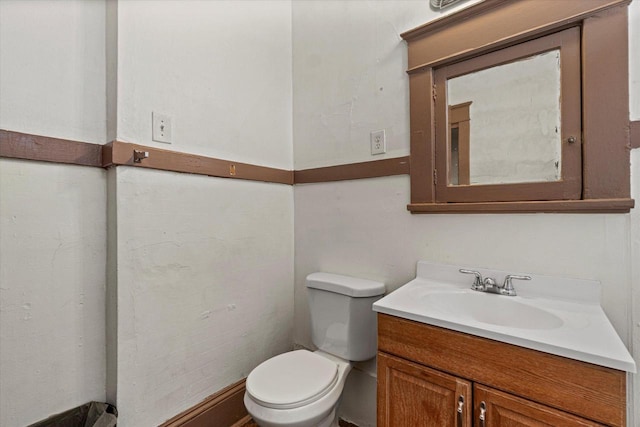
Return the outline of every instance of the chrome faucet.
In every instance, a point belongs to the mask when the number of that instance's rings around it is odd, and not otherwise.
[[[531,280],[532,278],[526,275],[512,275],[510,274],[505,277],[503,284],[500,290],[501,295],[513,296],[517,295],[515,288],[513,286],[512,279],[523,280]]]
[[[469,274],[473,274],[475,275],[475,279],[473,285],[472,283],[471,289],[479,291],[484,291],[484,287],[483,280],[482,276],[480,272],[474,270],[460,269],[459,271],[462,273]]]
[[[481,273],[474,270],[460,269],[459,272],[466,274],[473,274],[475,277],[474,282],[471,287],[471,289],[478,291],[490,293],[494,293],[509,296],[515,296],[517,294],[512,282],[513,279],[522,280],[531,280],[531,276],[519,275],[512,275],[510,274],[506,276],[502,285],[498,285],[494,278],[488,277],[483,279]]]

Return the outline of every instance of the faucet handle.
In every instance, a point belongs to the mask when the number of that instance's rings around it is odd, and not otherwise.
[[[512,279],[523,280],[529,280],[533,279],[529,276],[523,275],[512,275],[510,274],[505,277],[503,285],[500,290],[500,293],[503,295],[513,296],[517,295],[515,288],[513,286]]]
[[[471,289],[476,290],[484,290],[483,278],[480,272],[473,270],[463,269],[459,269],[459,272],[466,274],[473,274],[475,277],[475,279]]]

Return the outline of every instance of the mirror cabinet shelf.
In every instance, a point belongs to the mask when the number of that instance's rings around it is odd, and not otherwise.
[[[630,197],[627,0],[566,0],[541,9],[535,0],[487,0],[402,34],[408,45],[408,72],[410,80],[411,162],[411,203],[407,206],[412,213],[535,212],[628,212],[635,204]]]

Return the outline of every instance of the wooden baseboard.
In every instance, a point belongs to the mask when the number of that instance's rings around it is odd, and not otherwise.
[[[245,390],[245,379],[242,380],[223,389],[207,398],[200,403],[165,422],[159,427],[227,427],[239,425],[243,425],[246,420],[250,419],[243,402],[243,398]]]
[[[247,415],[232,425],[231,427],[244,427],[248,425],[253,421],[251,416],[249,415]]]

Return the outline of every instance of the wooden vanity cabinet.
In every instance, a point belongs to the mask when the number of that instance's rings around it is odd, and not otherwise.
[[[380,352],[378,352],[378,426],[471,426],[472,400],[472,383],[448,374]]]
[[[416,322],[383,314],[378,314],[378,403],[377,426],[382,427],[442,427],[567,426],[625,426],[626,408],[626,372],[620,371]]]
[[[542,405],[478,384],[399,358],[380,352],[378,356],[379,376],[379,407],[378,426],[437,426],[468,427],[472,426],[489,427],[509,427],[520,426],[524,427],[551,426],[576,427],[597,426],[604,425]]]
[[[583,418],[574,416],[568,413],[496,390],[476,383],[473,388],[474,404],[474,415],[475,425],[483,427],[511,427],[520,426],[525,427],[552,426],[573,427],[600,426],[604,425]],[[481,417],[485,420],[483,424]]]

